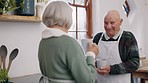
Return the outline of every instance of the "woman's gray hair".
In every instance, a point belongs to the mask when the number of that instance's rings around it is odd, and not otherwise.
[[[50,27],[51,25],[51,27],[55,25],[68,28],[69,29],[71,27],[72,23],[72,9],[66,2],[60,1],[54,1],[49,3],[48,3],[43,13],[42,18],[44,24],[48,27]]]

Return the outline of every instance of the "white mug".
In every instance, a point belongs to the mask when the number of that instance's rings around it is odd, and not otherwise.
[[[100,68],[104,66],[108,65],[108,63],[106,59],[96,59],[96,64],[97,68]]]

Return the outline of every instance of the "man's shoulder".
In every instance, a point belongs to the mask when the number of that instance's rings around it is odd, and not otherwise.
[[[101,36],[103,32],[100,32],[98,33],[93,37],[100,37]]]
[[[94,43],[98,44],[98,42],[100,38],[103,33],[104,32],[100,32],[98,33],[94,36],[93,41]]]
[[[122,37],[120,38],[125,39],[130,39],[130,40],[134,38],[135,40],[135,37],[133,33],[129,31],[123,31]]]
[[[123,35],[128,36],[134,36],[132,32],[128,31],[123,31]]]

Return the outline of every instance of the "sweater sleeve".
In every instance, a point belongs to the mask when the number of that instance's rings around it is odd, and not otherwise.
[[[77,83],[95,83],[96,78],[97,74],[95,66],[95,59],[91,56],[88,55],[86,59],[85,56],[83,52],[81,47],[80,46],[77,42],[73,41],[73,42],[70,48],[66,50],[69,50],[67,52],[69,53],[66,55],[70,55],[71,56],[67,56],[68,64],[68,68],[72,74],[73,77],[76,82]]]
[[[123,34],[120,40],[119,47],[120,56],[122,61],[122,63],[113,65],[111,65],[111,69],[110,74],[114,75],[116,74],[120,74],[131,73],[137,70],[139,66],[139,55],[137,42],[134,36],[131,32],[127,32]]]

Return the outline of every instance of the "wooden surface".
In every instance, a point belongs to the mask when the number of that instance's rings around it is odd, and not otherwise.
[[[148,78],[148,59],[143,59],[142,62],[142,66],[140,67],[139,68],[136,72],[133,73],[133,77],[136,78],[141,78],[143,80],[147,80]],[[146,82],[141,82],[144,83]]]
[[[139,72],[144,73],[142,72],[147,73],[148,73],[148,59],[143,59],[142,62],[142,66],[135,72]]]
[[[41,22],[40,17],[32,16],[25,16],[13,15],[3,14],[1,15],[0,16],[0,21],[11,22]]]

